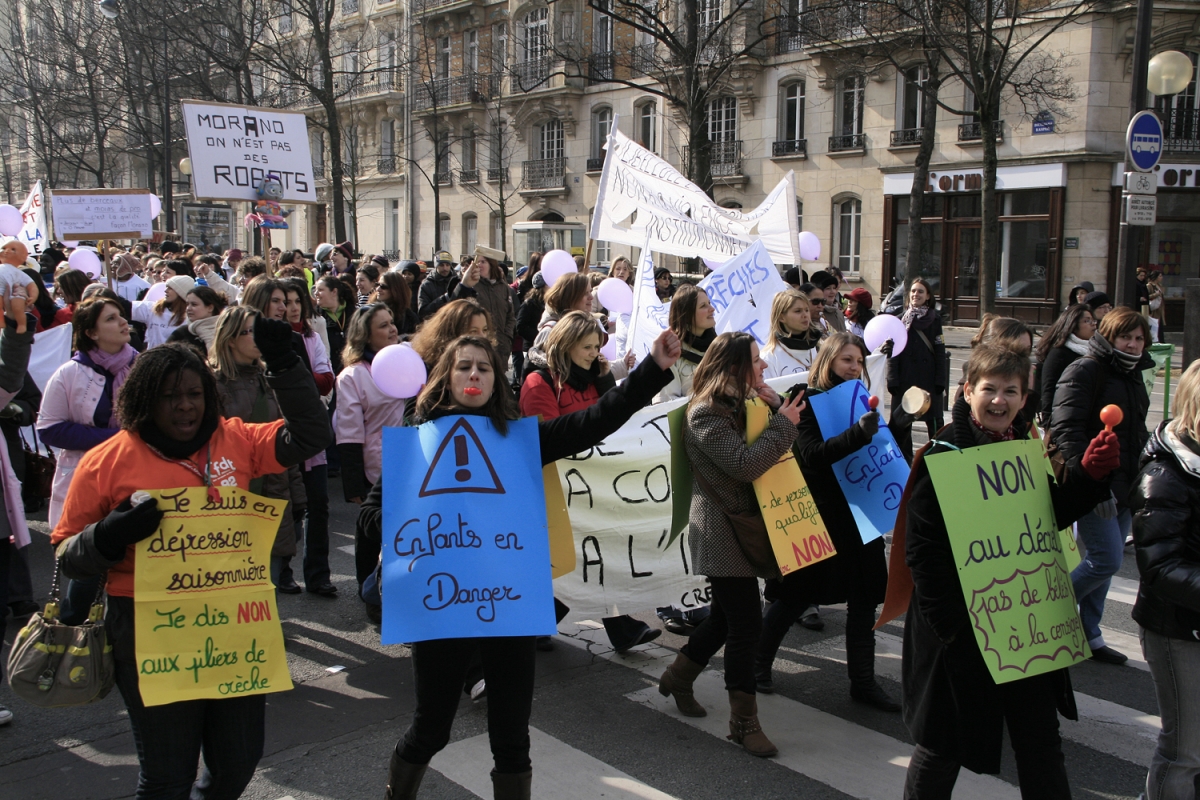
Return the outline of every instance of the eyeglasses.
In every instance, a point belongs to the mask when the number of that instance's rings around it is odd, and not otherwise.
[[[819,299],[811,299],[809,303],[813,306],[824,306],[824,298]]]

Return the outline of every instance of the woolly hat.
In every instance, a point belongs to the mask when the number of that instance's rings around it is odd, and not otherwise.
[[[319,262],[323,262],[328,261],[334,249],[334,245],[330,243],[320,243],[316,248],[314,254],[314,259]]]
[[[343,254],[347,260],[352,260],[354,253],[354,246],[350,241],[345,241],[336,245],[335,249]]]
[[[848,297],[858,303],[860,307],[867,309],[872,308],[873,300],[872,296],[868,290],[859,286],[848,293]]]
[[[813,285],[823,290],[828,287],[836,287],[838,284],[836,277],[825,271],[819,270],[812,275],[810,280]]]
[[[184,298],[196,285],[194,279],[186,275],[175,275],[166,281],[167,287],[173,290],[180,298]]]
[[[1088,305],[1093,311],[1104,305],[1112,305],[1111,301],[1106,293],[1097,291],[1093,291],[1084,298],[1084,304]]]
[[[396,269],[403,273],[411,273],[418,282],[421,277],[421,269],[418,263],[412,260],[406,260],[399,263]]]
[[[120,253],[114,257],[113,262],[115,269],[115,274],[119,276],[122,272],[127,270],[129,274],[135,274],[142,266],[140,261],[135,257],[126,253]]]
[[[237,248],[232,248],[229,252],[227,257],[229,262],[239,262],[243,259],[243,254],[241,250]]]
[[[532,280],[532,285],[535,289],[544,288],[546,287],[546,281],[543,273],[539,271],[539,272],[535,274]]]
[[[387,258],[382,255],[376,255],[372,257],[371,262],[385,272],[388,271],[390,265]]]
[[[656,280],[665,277],[669,279],[671,278],[670,270],[665,267],[659,267],[654,270],[653,276]]]
[[[435,262],[440,263],[456,263],[450,252],[444,250],[438,252],[435,256]]]

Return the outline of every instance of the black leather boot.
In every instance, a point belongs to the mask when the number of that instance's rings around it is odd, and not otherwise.
[[[418,765],[410,763],[401,758],[397,750],[393,750],[389,766],[387,787],[385,794],[385,800],[415,800],[420,785],[428,765]]]
[[[865,624],[848,614],[846,632],[847,668],[851,684],[850,693],[853,700],[864,703],[880,710],[893,713],[901,711],[901,705],[891,698],[877,682],[874,673],[875,646],[874,633],[869,626],[874,615],[872,611],[871,615],[861,615],[867,620]]]
[[[781,601],[777,601],[768,606],[764,614],[762,630],[755,658],[755,678],[757,691],[766,694],[773,693],[772,667],[778,650],[792,623],[786,605]]]

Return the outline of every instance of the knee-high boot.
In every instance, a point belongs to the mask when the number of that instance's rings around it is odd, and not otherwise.
[[[394,749],[391,757],[388,774],[388,781],[384,800],[415,800],[420,785],[428,765],[419,765],[410,763],[402,759],[398,751]]]
[[[847,614],[846,637],[847,668],[851,684],[850,690],[851,698],[887,712],[900,712],[901,706],[886,693],[876,680],[874,671],[875,645],[874,631],[871,629],[874,613],[873,608],[869,614],[861,613]]]
[[[532,770],[516,774],[504,773],[498,773],[494,769],[491,773],[494,800],[530,800],[531,794],[531,788]]]

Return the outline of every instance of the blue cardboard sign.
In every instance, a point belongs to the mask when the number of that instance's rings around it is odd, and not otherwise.
[[[897,512],[910,469],[890,430],[883,424],[869,444],[834,464],[833,470],[853,515],[863,541],[869,542],[889,532],[894,528]],[[855,424],[861,415],[871,410],[868,401],[870,392],[860,380],[846,382],[828,391],[813,395],[808,400],[816,416],[822,435],[827,439],[836,436]]]
[[[1163,127],[1161,122],[1153,111],[1145,110],[1135,114],[1127,129],[1126,145],[1127,157],[1131,166],[1140,172],[1150,172],[1157,166],[1162,155]]]
[[[556,634],[548,534],[537,423],[533,417],[509,423],[507,435],[501,435],[484,416],[448,416],[414,428],[385,428],[383,432],[383,479],[386,484],[382,532],[382,643],[391,644],[449,638],[546,635]]]

